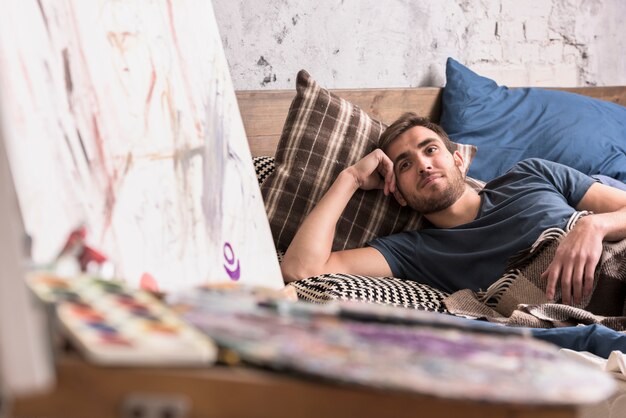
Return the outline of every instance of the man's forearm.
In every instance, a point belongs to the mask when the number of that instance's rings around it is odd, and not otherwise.
[[[316,275],[322,273],[332,251],[332,243],[334,238],[336,225],[342,213],[355,192],[359,187],[353,175],[344,169],[332,185],[315,207],[308,215],[298,230],[285,255],[281,268],[285,281],[291,281]]]
[[[604,241],[616,241],[626,238],[626,193],[622,190],[597,183],[592,185],[576,207],[577,210],[585,210],[593,212],[591,216],[582,218],[579,222],[583,225],[587,223],[591,224]]]
[[[613,212],[595,214],[588,218],[592,220],[599,232],[603,238],[603,241],[618,241],[626,238],[626,207]]]

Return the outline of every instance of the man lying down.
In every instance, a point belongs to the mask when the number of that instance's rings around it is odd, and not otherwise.
[[[465,161],[441,127],[412,113],[407,113],[394,122],[381,136],[380,147],[343,171],[301,225],[286,253],[281,268],[286,282],[326,273],[342,273],[416,280],[452,294],[445,302],[451,312],[516,326],[545,327],[595,323],[593,327],[533,330],[534,336],[555,341],[565,348],[593,351],[606,357],[611,350],[626,351],[626,336],[596,324],[605,324],[618,331],[625,330],[624,299],[626,292],[626,184],[615,182],[625,190],[603,184],[572,168],[542,159],[528,159],[517,164],[502,176],[489,182],[478,192],[465,183]],[[427,222],[424,228],[375,239],[363,248],[332,252],[331,248],[337,221],[354,193],[358,189],[383,189],[386,195],[392,194],[398,202],[422,213]],[[583,335],[600,337],[601,349],[582,344]]]

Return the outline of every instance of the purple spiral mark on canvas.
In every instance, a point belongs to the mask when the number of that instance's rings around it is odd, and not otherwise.
[[[235,281],[240,279],[240,267],[239,260],[235,256],[234,252],[230,243],[226,242],[223,248],[223,253],[225,261],[224,267],[230,279]]]

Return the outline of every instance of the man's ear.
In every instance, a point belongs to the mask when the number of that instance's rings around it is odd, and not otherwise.
[[[453,159],[454,157],[455,164],[461,171],[463,174],[465,171],[465,162],[462,155],[459,151],[455,151],[453,154]]]
[[[407,202],[399,190],[396,187],[396,191],[392,193],[398,203],[402,206],[407,206]]]

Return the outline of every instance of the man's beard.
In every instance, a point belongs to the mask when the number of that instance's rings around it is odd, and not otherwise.
[[[431,214],[445,209],[453,205],[463,194],[466,186],[464,178],[458,169],[452,169],[447,174],[448,183],[446,188],[440,192],[437,196],[428,198],[415,196],[411,196],[407,202],[413,209],[423,214]]]

